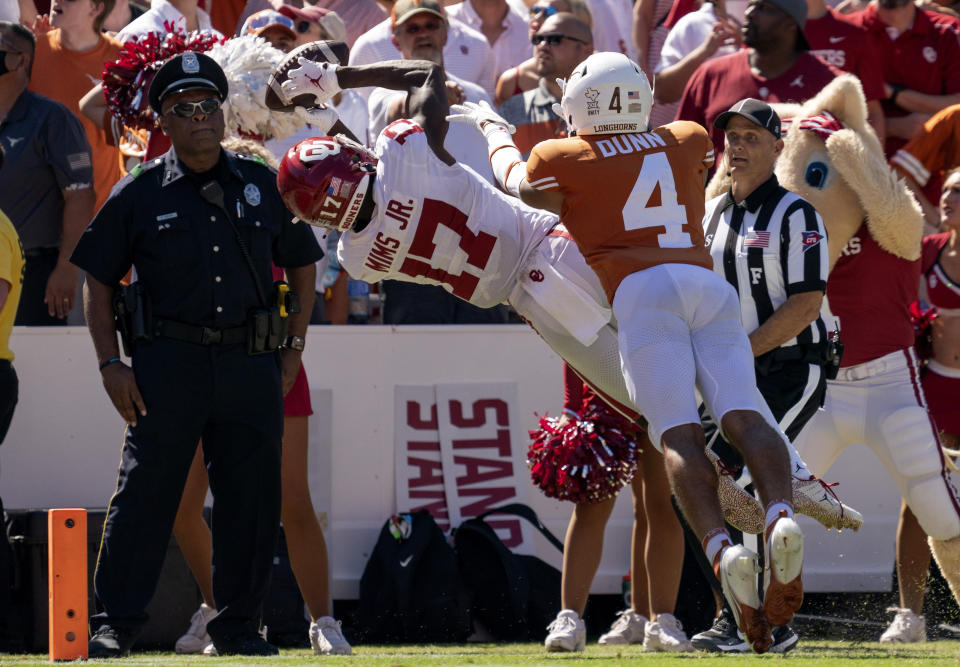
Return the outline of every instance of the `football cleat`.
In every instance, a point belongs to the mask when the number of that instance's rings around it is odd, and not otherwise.
[[[760,571],[757,555],[742,545],[733,545],[722,551],[714,568],[722,587],[723,593],[733,613],[737,626],[755,653],[766,653],[772,644],[771,630],[757,591],[756,576]]]
[[[766,618],[771,626],[786,626],[803,603],[802,569],[803,553],[803,534],[795,520],[786,516],[786,511],[782,511],[769,530],[766,542],[767,563],[764,573],[764,606]]]
[[[795,511],[813,518],[828,528],[847,529],[857,530],[863,525],[863,517],[860,512],[843,504],[837,496],[832,487],[838,483],[828,484],[813,475],[804,479],[793,476],[792,481],[792,498]]]

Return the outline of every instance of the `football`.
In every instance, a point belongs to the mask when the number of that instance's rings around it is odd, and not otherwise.
[[[303,57],[316,62],[331,62],[339,64],[346,64],[349,54],[349,48],[344,42],[334,41],[316,41],[296,48],[286,55],[277,66],[269,78],[265,98],[266,106],[273,110],[290,111],[297,106],[308,108],[314,107],[314,101],[311,95],[302,95],[293,99],[291,103],[285,105],[277,91],[281,90],[282,83],[287,80],[290,71],[299,67],[299,58]]]

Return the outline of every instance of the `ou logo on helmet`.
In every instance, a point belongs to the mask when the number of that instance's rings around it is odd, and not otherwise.
[[[302,142],[299,146],[299,157],[301,162],[313,162],[325,160],[327,158],[339,154],[341,148],[339,143],[335,139],[329,138],[324,138],[320,139],[313,139]]]

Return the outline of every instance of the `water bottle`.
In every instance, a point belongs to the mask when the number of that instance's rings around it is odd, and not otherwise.
[[[348,296],[348,313],[347,324],[367,324],[370,316],[370,287],[368,283],[363,281],[350,279],[347,286]]]

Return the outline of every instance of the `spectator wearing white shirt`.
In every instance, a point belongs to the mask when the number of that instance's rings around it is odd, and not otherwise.
[[[485,37],[480,33],[447,15],[447,40],[443,52],[444,67],[447,74],[477,84],[492,98],[496,81],[494,54]],[[392,40],[391,19],[387,18],[357,39],[351,50],[350,66],[362,65],[401,58],[401,53]],[[371,88],[353,89],[367,98],[371,92]]]
[[[680,18],[670,31],[660,53],[659,63],[654,67],[655,79],[654,93],[655,100],[650,119],[651,127],[656,127],[673,121],[679,106],[679,101],[686,83],[700,64],[710,59],[734,52],[740,46],[740,28],[738,23],[727,16],[723,0],[706,0],[697,11],[689,13]]]
[[[405,60],[422,59],[444,66],[444,46],[447,40],[446,17],[442,5],[436,0],[399,0],[394,7],[393,42]],[[444,141],[445,147],[458,162],[471,168],[490,183],[494,183],[492,169],[489,161],[486,141],[482,134],[471,124],[451,123]],[[382,88],[374,88],[369,95],[368,104],[370,122],[369,135],[373,142],[383,129],[392,122],[404,117],[406,93]],[[451,104],[467,101],[475,103],[484,102],[491,104],[490,97],[476,84],[460,79],[446,71],[448,99]]]
[[[529,39],[527,21],[504,0],[465,0],[461,3],[450,6],[447,11],[448,15],[464,23],[485,36],[493,51],[494,57],[494,81],[505,71],[525,61],[532,56],[533,50]]]
[[[184,32],[203,31],[209,31],[221,35],[212,26],[208,13],[198,7],[198,0],[152,0],[150,9],[126,26],[116,35],[116,39],[121,42],[130,41],[132,37],[154,32],[164,34],[168,33],[166,23],[172,24],[174,28]]]
[[[637,62],[637,52],[633,42],[632,31],[633,27],[633,7],[630,0],[584,0],[593,18],[591,29],[594,39],[594,45],[595,51],[608,51],[622,53]]]

